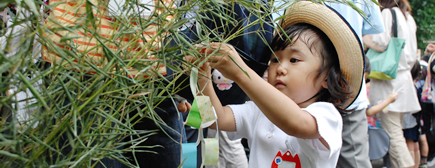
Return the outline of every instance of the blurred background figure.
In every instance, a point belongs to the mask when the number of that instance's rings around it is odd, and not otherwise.
[[[387,132],[390,137],[390,146],[389,157],[393,168],[411,167],[414,166],[414,160],[411,154],[408,150],[402,130],[402,121],[404,113],[414,113],[421,110],[410,71],[416,60],[417,49],[416,30],[416,25],[414,20],[410,13],[411,12],[411,8],[407,0],[378,0],[381,5],[382,16],[384,23],[385,32],[380,34],[376,34],[365,39],[366,46],[382,53],[387,47],[391,38],[392,24],[392,15],[390,10],[394,10],[396,14],[398,28],[398,37],[406,40],[406,43],[401,55],[396,79],[390,80],[381,80],[371,79],[371,90],[369,96],[372,106],[378,102],[385,100],[390,93],[399,93],[396,101],[387,106],[389,113],[380,113],[381,118],[382,128]]]

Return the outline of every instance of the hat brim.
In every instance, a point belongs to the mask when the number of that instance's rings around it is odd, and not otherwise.
[[[346,108],[355,101],[360,92],[363,78],[364,64],[364,55],[361,43],[357,35],[345,20],[334,10],[324,5],[308,1],[299,1],[292,5],[286,9],[285,16],[280,23],[281,27],[284,28],[297,23],[305,23],[310,24],[318,28],[326,34],[333,44],[337,52],[341,71],[349,83],[350,84],[351,92],[350,98],[344,104],[344,108]]]

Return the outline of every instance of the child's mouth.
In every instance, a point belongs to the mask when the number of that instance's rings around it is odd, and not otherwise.
[[[285,87],[286,86],[282,81],[278,80],[276,81],[275,82],[275,87],[277,88],[281,87]]]

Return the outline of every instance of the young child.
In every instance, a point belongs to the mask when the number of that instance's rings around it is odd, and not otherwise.
[[[274,52],[271,57],[267,82],[246,65],[233,47],[225,44],[213,43],[201,50],[206,56],[212,53],[219,53],[210,57],[200,70],[209,77],[201,77],[198,81],[203,93],[209,96],[218,116],[218,129],[228,131],[236,131],[239,136],[247,138],[251,150],[249,163],[249,167],[257,167],[261,168],[270,167],[310,167],[335,168],[341,147],[342,120],[340,112],[345,113],[345,109],[353,102],[359,92],[363,77],[363,57],[361,44],[353,32],[337,13],[325,6],[307,1],[300,1],[289,7],[286,11],[287,15],[281,23],[284,32],[279,32],[275,37],[271,45]],[[242,105],[222,106],[213,89],[212,82],[208,82],[210,74],[208,66],[218,70],[226,77],[234,81],[245,91],[252,101]],[[189,61],[194,61],[194,57],[185,57]],[[216,128],[216,124],[210,127]]]
[[[414,155],[415,167],[427,168],[427,158],[429,150],[428,144],[426,136],[426,133],[431,130],[432,121],[433,105],[432,101],[422,101],[422,95],[424,86],[428,72],[428,64],[425,60],[421,60],[416,62],[414,66],[411,70],[411,75],[414,80],[414,84],[416,88],[421,107],[421,111],[407,116],[415,121],[416,125],[414,128],[403,129],[405,138],[409,149],[410,150],[412,155]],[[427,79],[429,83],[432,83],[431,79]],[[406,115],[404,115],[405,120]],[[420,155],[417,154],[420,152]],[[417,162],[420,160],[420,163]]]
[[[370,117],[380,112],[385,108],[391,103],[393,103],[396,99],[398,95],[397,93],[391,93],[387,98],[387,99],[383,101],[378,103],[377,105],[372,106],[371,107],[369,102],[366,111],[366,116],[369,117]],[[366,79],[367,95],[368,95],[370,84],[368,81],[367,76],[371,71],[371,66],[368,57],[364,56],[365,60],[364,77],[365,81]],[[368,117],[368,120],[373,120],[373,118],[369,119]]]

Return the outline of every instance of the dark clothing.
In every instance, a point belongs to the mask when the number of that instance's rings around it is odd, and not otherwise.
[[[176,107],[173,103],[171,99],[165,99],[155,110],[156,114],[161,118],[166,125],[161,123],[157,124],[154,120],[147,118],[142,118],[133,128],[136,130],[158,130],[155,135],[151,135],[148,139],[141,143],[137,146],[155,146],[154,148],[138,149],[141,150],[146,150],[149,152],[135,152],[135,157],[140,166],[146,168],[155,168],[159,167],[164,168],[174,168],[178,167],[181,163],[181,143],[182,137],[183,119],[182,115],[177,113]],[[135,164],[133,158],[132,153],[125,154],[130,157],[132,163]],[[127,142],[129,142],[130,138],[127,138]],[[132,137],[135,139],[136,137]]]
[[[417,81],[415,85],[417,92],[418,99],[420,103],[421,109],[420,114],[417,119],[417,117],[416,117],[418,125],[422,124],[421,125],[421,134],[425,134],[432,129],[433,126],[432,121],[433,117],[435,117],[434,112],[434,106],[432,102],[422,102],[421,100],[423,89],[423,88],[425,81],[424,79]],[[423,123],[420,122],[420,119],[424,120],[423,121]]]
[[[211,19],[204,19],[202,21],[208,28],[217,32],[220,37],[227,37],[234,34],[241,29],[244,31],[227,43],[233,45],[240,55],[244,58],[244,62],[259,75],[262,76],[268,66],[267,64],[272,53],[268,46],[273,37],[273,29],[272,24],[260,24],[248,25],[259,19],[257,16],[251,14],[249,10],[236,3],[225,6],[212,6],[216,9],[213,11],[220,14],[223,10],[236,21],[235,24],[221,23],[212,12],[205,13],[206,17]],[[213,85],[217,95],[223,105],[234,104],[244,104],[249,98],[237,84],[234,82],[229,90],[221,91],[218,89],[216,85]],[[207,35],[203,32],[197,32],[196,24],[192,24],[195,25],[180,32],[187,38],[185,39],[193,44],[202,43],[197,35],[198,34]],[[176,94],[178,94],[185,98],[191,103],[193,102],[193,98],[187,80],[182,79],[177,81],[176,86],[180,85],[185,88]],[[196,142],[198,134],[197,130],[193,129],[189,126],[185,126],[187,142]],[[201,147],[199,144],[198,149],[198,159],[197,166],[201,166]],[[263,18],[265,22],[271,23],[271,17]],[[175,45],[180,41],[174,38],[171,42]],[[216,39],[216,36],[210,34],[209,39]],[[267,1],[263,1],[263,5],[268,8]],[[188,112],[182,115],[187,119]],[[186,76],[181,77],[185,79],[189,77],[185,75]],[[208,134],[207,133],[205,128],[204,135]]]

